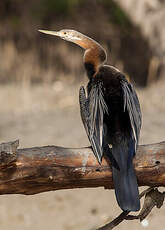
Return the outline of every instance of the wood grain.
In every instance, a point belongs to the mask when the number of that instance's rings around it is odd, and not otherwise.
[[[0,144],[0,194],[24,194],[29,195],[49,191],[63,189],[83,188],[98,187],[102,186],[109,189],[113,189],[112,173],[109,160],[108,160],[107,156],[104,157],[101,165],[98,164],[94,156],[90,147],[82,148],[66,148],[54,146],[34,147],[33,148],[17,149],[18,141],[14,142],[4,143]],[[165,186],[165,142],[155,144],[143,145],[139,146],[136,156],[134,159],[134,164],[139,186]]]

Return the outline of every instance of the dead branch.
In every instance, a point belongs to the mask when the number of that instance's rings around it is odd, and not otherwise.
[[[121,223],[122,221],[127,220],[133,220],[130,218],[128,218],[132,215],[127,215],[131,212],[127,211],[123,211],[120,215],[118,215],[115,219],[103,226],[97,229],[98,230],[111,230]],[[153,188],[149,188],[145,190],[139,195],[140,199],[145,195],[149,193],[152,189]],[[132,216],[133,217],[135,218],[133,219],[138,219],[140,218],[136,216]]]
[[[138,215],[127,215],[131,212],[127,211],[124,211],[113,220],[102,227],[101,227],[96,230],[111,230],[125,220],[135,220],[140,219],[138,220],[143,221],[150,213],[155,206],[158,208],[161,208],[163,204],[165,195],[163,191],[163,193],[159,192],[157,188],[151,187],[145,190],[139,195],[140,199],[144,196],[145,196],[143,207]]]
[[[22,149],[17,149],[18,145],[18,141],[14,142],[4,143],[0,145],[0,194],[24,194],[29,195],[47,191],[63,189],[98,187],[103,186],[109,189],[113,188],[112,176],[109,159],[105,156],[101,165],[98,164],[92,152],[91,148],[66,148],[54,146],[37,147]],[[161,143],[139,146],[134,163],[139,186],[165,186],[165,142],[161,142]]]
[[[152,188],[150,191],[146,192],[143,206],[139,214],[137,215],[128,215],[124,218],[128,220],[140,219],[138,220],[143,221],[150,213],[154,207],[161,208],[163,204],[164,200],[164,195],[165,197],[164,191],[163,193],[157,190],[159,189],[156,188]]]
[[[112,173],[108,156],[104,156],[103,161],[101,165],[98,164],[94,156],[90,147],[86,148],[66,148],[54,146],[35,147],[23,149],[17,149],[19,141],[4,143],[0,144],[0,194],[22,194],[29,195],[52,190],[92,187],[104,186],[109,189],[113,189]],[[139,146],[134,162],[137,177],[139,186],[148,186],[152,187],[165,186],[165,142],[161,142],[161,143]],[[118,225],[124,220],[131,220],[138,219],[141,221],[149,214],[154,207],[160,208],[163,204],[165,194],[158,191],[157,188],[149,188],[140,194],[140,198],[145,195],[144,205],[140,212],[137,216],[129,215],[129,212],[124,211],[112,221],[97,230],[111,230]]]

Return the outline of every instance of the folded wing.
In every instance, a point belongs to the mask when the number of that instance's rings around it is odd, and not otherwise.
[[[139,137],[141,126],[141,113],[139,101],[135,90],[134,89],[134,88],[131,84],[126,81],[122,81],[121,84],[123,93],[124,107],[124,111],[127,111],[129,116],[131,126],[132,130],[132,137],[135,141],[135,152],[136,150],[139,139]]]
[[[91,89],[90,90],[88,97],[86,97],[86,95],[85,90],[83,86],[80,88],[79,94],[80,110],[82,121],[86,131],[89,140],[92,146],[93,152],[99,163],[101,163],[101,161],[103,153],[103,146],[104,130],[103,121],[104,113],[109,111],[104,100],[103,95],[102,88],[100,84],[96,84],[98,85],[93,85]]]

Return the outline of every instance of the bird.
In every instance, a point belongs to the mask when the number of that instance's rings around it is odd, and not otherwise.
[[[91,38],[77,31],[69,29],[63,29],[59,31],[39,30],[40,32],[51,35],[57,36],[65,40],[76,44],[85,50],[83,58],[83,61],[89,82],[88,83],[86,89],[82,86],[80,87],[79,94],[80,112],[83,124],[94,154],[99,164],[101,164],[103,155],[106,154],[109,158],[111,162],[113,180],[116,198],[119,206],[123,211],[138,211],[140,207],[139,193],[137,180],[133,164],[133,159],[137,150],[139,140],[142,118],[139,100],[134,87],[131,82],[127,79],[126,75],[114,66],[106,64],[107,58],[107,54],[104,48],[97,42]]]

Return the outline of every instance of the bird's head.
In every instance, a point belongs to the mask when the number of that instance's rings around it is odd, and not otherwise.
[[[91,72],[97,72],[97,71],[100,65],[104,63],[106,60],[106,53],[105,51],[100,44],[83,34],[77,31],[69,29],[63,29],[59,31],[38,30],[41,32],[47,34],[56,36],[67,41],[72,42],[78,45],[84,49],[85,49],[84,58],[84,63],[87,63],[93,66],[94,71]]]
[[[39,30],[39,32],[40,32],[51,35],[57,36],[61,38],[62,39],[72,42],[77,43],[76,41],[80,41],[84,38],[83,37],[81,33],[74,30],[68,29],[63,29],[59,31],[53,31],[43,30]]]

